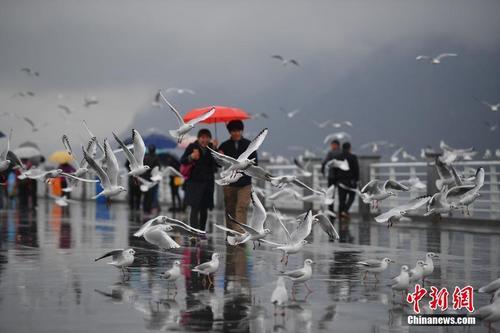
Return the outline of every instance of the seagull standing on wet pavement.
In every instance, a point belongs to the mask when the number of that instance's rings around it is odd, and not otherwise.
[[[291,280],[294,284],[297,283],[304,283],[305,286],[309,292],[313,292],[312,291],[307,284],[307,280],[308,281],[311,279],[312,275],[312,266],[314,263],[314,261],[310,259],[305,259],[303,268],[289,271],[283,271],[279,273],[279,276],[282,276]],[[293,287],[292,285],[292,289],[293,291]]]
[[[377,274],[381,273],[387,269],[390,263],[395,263],[395,261],[389,258],[383,258],[382,260],[372,259],[357,262],[358,266],[365,271],[363,278],[364,281],[366,279],[369,272],[373,274],[377,282],[379,281],[377,277]]]
[[[423,269],[423,279],[422,277],[423,283],[425,282],[425,278],[429,276],[433,273],[434,269],[434,265],[433,258],[438,258],[438,254],[437,256],[434,252],[430,252],[426,253],[425,265]]]
[[[404,265],[401,268],[400,274],[392,279],[393,284],[389,285],[392,288],[393,292],[393,298],[394,296],[394,291],[401,291],[402,293],[406,292],[409,287],[410,279],[409,274],[409,270],[408,266]]]
[[[275,309],[274,315],[276,315],[276,307],[284,307],[288,302],[288,295],[285,283],[284,277],[280,276],[277,280],[275,289],[273,291],[271,297],[271,303],[274,305]]]
[[[415,267],[410,270],[410,282],[416,282],[422,279],[424,275],[424,268],[426,265],[424,261],[420,260],[418,260],[415,266]]]
[[[194,267],[191,271],[196,272],[205,276],[208,278],[209,283],[208,287],[215,284],[213,284],[213,280],[210,275],[214,273],[218,270],[219,266],[219,259],[220,255],[217,253],[213,253],[211,261],[203,263],[199,265]]]
[[[117,249],[109,252],[93,260],[98,261],[104,258],[112,256],[112,261],[107,264],[120,268],[124,276],[128,266],[132,265],[134,258],[135,250],[131,248],[125,250],[121,249]]]
[[[161,276],[166,280],[170,282],[174,282],[182,275],[181,270],[181,263],[179,260],[175,260],[173,263],[173,267],[163,273]]]

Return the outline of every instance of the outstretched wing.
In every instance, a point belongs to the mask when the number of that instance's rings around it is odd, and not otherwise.
[[[288,230],[284,224],[284,223],[281,218],[281,216],[276,208],[273,206],[274,213],[283,229],[284,229],[286,237],[287,243],[290,243],[292,239],[290,234]]]
[[[170,109],[174,114],[175,115],[178,122],[179,126],[181,126],[185,124],[183,119],[180,114],[170,102],[166,99],[161,90],[159,90],[157,96],[158,97],[159,97],[168,105]]]
[[[339,235],[335,228],[334,228],[333,224],[326,215],[320,213],[320,214],[315,215],[316,222],[317,222],[325,233],[327,233],[331,240],[332,239],[336,239],[336,240],[340,239]]]
[[[291,238],[293,242],[297,243],[303,240],[308,237],[311,232],[312,228],[313,219],[311,210],[309,210],[297,227],[295,231],[291,234]]]
[[[443,54],[439,54],[436,58],[438,60],[439,60],[445,57],[454,57],[458,56],[458,54],[452,53],[441,53]]]
[[[163,216],[158,216],[156,217],[151,219],[145,222],[138,231],[134,233],[135,238],[136,237],[140,237],[143,236],[144,233],[149,227],[163,223]]]
[[[83,147],[82,146],[83,155],[85,160],[91,168],[95,171],[103,186],[104,187],[108,187],[111,185],[110,180],[108,176],[104,171],[101,166],[98,165],[93,158],[89,156]]]
[[[165,216],[163,216],[165,223],[175,227],[181,229],[185,232],[196,235],[204,235],[207,233],[206,232],[196,228],[194,228],[183,222],[179,220],[175,219]]]
[[[93,260],[96,261],[97,261],[107,257],[112,256],[113,258],[114,259],[119,256],[121,256],[124,250],[125,249],[115,249]]]
[[[237,160],[231,157],[217,152],[209,147],[207,147],[209,150],[212,156],[216,159],[217,163],[219,163],[224,167],[228,167],[235,163],[237,163]]]
[[[138,162],[135,157],[133,153],[130,150],[118,136],[114,133],[112,133],[115,139],[118,143],[124,152],[126,157],[130,164],[131,168],[137,168],[138,166]]]
[[[409,191],[409,188],[401,183],[394,180],[390,180],[390,179],[384,183],[383,188],[386,190],[391,189],[399,191]]]
[[[134,150],[133,154],[138,164],[142,165],[144,159],[146,148],[144,141],[139,132],[135,129],[132,130],[133,147]]]
[[[235,219],[229,214],[227,214],[228,218],[234,223],[235,223],[241,227],[246,233],[253,235],[258,235],[258,232],[253,228],[252,227],[241,223]]]
[[[217,224],[213,224],[219,229],[228,232],[236,236],[243,236],[243,233],[237,231],[226,227],[226,226],[221,225]],[[235,220],[228,216],[228,217],[231,221],[236,222]]]
[[[197,117],[189,121],[188,124],[193,125],[194,125],[207,119],[213,115],[215,112],[216,110],[213,106],[209,111],[204,113]]]
[[[116,186],[118,183],[119,166],[115,155],[112,150],[106,138],[104,141],[105,158],[104,156],[106,162],[107,172],[109,179],[111,185]]]
[[[378,187],[379,181],[376,179],[374,179],[370,181],[361,189],[361,193],[374,193],[378,192]]]
[[[268,132],[268,128],[265,128],[253,139],[245,151],[238,157],[238,161],[243,161],[249,158],[249,156],[259,148],[263,142],[266,137]]]
[[[252,216],[250,220],[250,224],[252,228],[259,231],[263,229],[264,228],[264,224],[267,217],[267,214],[265,209],[257,195],[255,191],[252,191],[251,196],[251,200],[253,205],[253,209]]]

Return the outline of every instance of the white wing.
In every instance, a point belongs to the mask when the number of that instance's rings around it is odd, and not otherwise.
[[[436,58],[438,60],[439,60],[445,57],[454,57],[458,56],[458,54],[452,53],[441,53],[443,54],[439,54]]]
[[[137,168],[139,165],[134,155],[130,150],[118,136],[114,133],[112,133],[115,139],[118,143],[122,149],[126,156],[128,161],[129,161],[131,168]]]
[[[215,113],[216,109],[213,107],[207,112],[206,112],[199,116],[189,121],[188,124],[193,125],[194,125],[207,119],[213,115]]]
[[[142,165],[144,159],[146,148],[145,144],[140,134],[137,130],[133,129],[132,131],[132,135],[134,150],[134,156],[139,165]]]
[[[253,206],[253,211],[252,216],[250,221],[250,225],[255,229],[259,231],[261,231],[263,228],[267,215],[266,211],[264,207],[259,199],[257,194],[253,191],[252,190],[251,197],[251,198]]]
[[[254,152],[260,147],[266,137],[268,132],[268,128],[265,128],[253,139],[245,151],[238,157],[238,161],[243,161],[247,159]]]
[[[116,186],[118,183],[119,166],[116,157],[113,152],[109,144],[105,138],[104,142],[105,158],[104,156],[106,163],[106,168],[110,183],[112,186]]]
[[[176,117],[177,121],[178,119],[179,126],[181,126],[185,124],[185,123],[183,119],[180,114],[170,102],[166,99],[160,89],[158,93],[158,94],[169,107]]]
[[[303,240],[308,237],[311,232],[312,228],[313,219],[311,210],[309,210],[302,221],[299,224],[294,232],[290,235],[292,240],[292,241],[297,243]]]
[[[288,230],[281,219],[280,214],[274,206],[273,207],[274,211],[276,216],[278,220],[285,232],[286,238],[286,243],[290,243],[291,241],[291,236]]]
[[[101,182],[103,187],[110,187],[111,184],[108,176],[104,171],[101,166],[98,165],[93,158],[89,156],[83,147],[82,148],[83,154],[85,160],[88,164],[96,173]]]

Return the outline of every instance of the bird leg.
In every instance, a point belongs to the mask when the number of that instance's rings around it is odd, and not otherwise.
[[[287,266],[288,262],[288,258],[289,256],[287,253],[286,256],[285,266]]]
[[[376,282],[379,282],[379,280],[377,276],[377,273],[374,273],[374,275]]]
[[[251,241],[253,242],[253,250],[255,250],[256,246],[255,241]]]
[[[314,292],[312,291],[314,290],[310,289],[307,283],[308,282],[304,282],[304,284],[306,288],[309,292],[310,293]]]
[[[363,278],[363,280],[366,280],[368,271],[365,271]]]

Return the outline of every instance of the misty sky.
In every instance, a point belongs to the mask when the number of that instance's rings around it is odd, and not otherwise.
[[[473,96],[493,102],[500,102],[500,0],[403,1],[242,1],[140,0],[91,1],[0,0],[0,112],[11,112],[30,117],[40,126],[46,121],[50,124],[34,134],[23,121],[7,117],[0,118],[0,130],[14,129],[14,146],[25,140],[37,141],[45,154],[62,147],[59,137],[66,132],[77,146],[87,138],[80,121],[85,118],[97,136],[111,138],[111,130],[125,135],[133,126],[144,132],[153,127],[165,132],[177,126],[176,120],[167,109],[153,108],[151,102],[157,88],[179,87],[195,89],[196,95],[171,95],[171,101],[183,111],[214,104],[236,106],[251,112],[267,112],[271,119],[247,121],[247,130],[254,133],[269,126],[270,132],[262,149],[287,155],[294,153],[286,149],[290,145],[322,150],[324,135],[337,131],[333,128],[319,129],[312,124],[312,120],[351,120],[355,127],[339,129],[350,133],[355,147],[370,140],[386,140],[403,145],[412,153],[417,154],[420,147],[428,145],[438,146],[440,138],[456,147],[500,148],[500,130],[491,133],[483,122],[500,122],[500,112],[493,113],[474,100]],[[457,52],[459,57],[445,59],[442,65],[432,66],[414,59],[419,54],[435,55],[444,52]],[[299,60],[301,67],[283,66],[269,56],[278,54]],[[303,110],[290,121],[280,112],[279,107]],[[88,109],[83,107],[83,98],[96,95],[101,103]],[[76,109],[75,114],[64,118],[57,104],[64,104]],[[40,72],[40,77],[30,77],[19,70],[26,66]],[[36,97],[12,97],[17,91],[35,91]],[[219,140],[227,136],[219,124]]]

